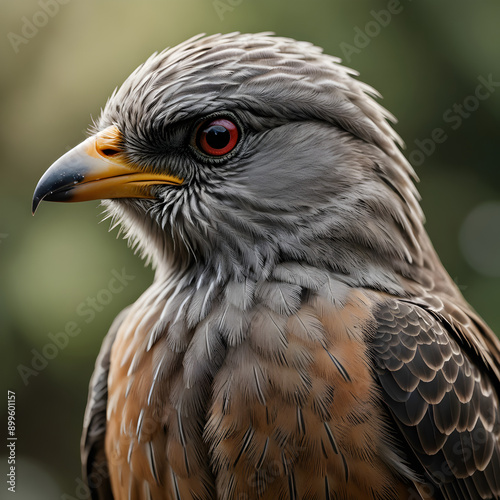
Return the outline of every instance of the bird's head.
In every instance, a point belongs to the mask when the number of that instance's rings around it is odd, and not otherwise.
[[[55,162],[41,179],[34,194],[33,211],[41,200],[64,201],[103,199],[108,211],[159,269],[187,269],[197,265],[225,276],[259,276],[268,273],[277,262],[294,261],[323,266],[366,281],[366,276],[387,276],[387,268],[399,275],[410,275],[412,266],[421,261],[422,217],[411,177],[414,173],[395,145],[399,139],[387,122],[389,114],[370,97],[376,93],[335,60],[310,44],[264,34],[254,35],[231,34],[194,38],[170,50],[155,54],[139,67],[109,99],[92,136]]]

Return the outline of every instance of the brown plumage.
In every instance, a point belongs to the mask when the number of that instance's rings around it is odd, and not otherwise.
[[[93,136],[57,161],[42,178],[34,194],[34,209],[42,199],[58,202],[103,198],[110,215],[157,268],[154,282],[138,301],[119,315],[104,342],[91,383],[82,443],[83,469],[95,500],[313,499],[500,499],[500,423],[499,418],[500,342],[466,302],[443,268],[425,232],[410,167],[394,143],[400,140],[385,120],[391,116],[370,97],[375,91],[357,80],[333,58],[308,44],[271,36],[230,34],[194,39],[148,59],[108,101]]]

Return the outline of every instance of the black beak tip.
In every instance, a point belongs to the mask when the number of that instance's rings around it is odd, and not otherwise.
[[[41,201],[50,197],[50,186],[41,179],[38,183],[36,187],[33,195],[32,204],[32,215],[34,215]]]
[[[37,185],[33,194],[32,205],[32,215],[35,215],[35,213],[41,201],[45,199],[50,193],[50,191],[41,180],[40,180]]]
[[[36,189],[33,197],[32,206],[32,215],[34,215],[41,201],[66,202],[71,200],[73,195],[73,186],[65,186],[65,187],[56,191],[47,191],[43,189]]]
[[[84,179],[84,175],[79,172],[73,172],[70,170],[66,170],[61,173],[57,171],[51,171],[52,167],[42,176],[35,189],[32,202],[32,214],[34,215],[41,201],[49,201],[62,202],[71,200],[73,193],[72,193],[74,186]]]
[[[32,215],[34,216],[38,206],[42,199],[35,194],[33,197],[32,204]]]

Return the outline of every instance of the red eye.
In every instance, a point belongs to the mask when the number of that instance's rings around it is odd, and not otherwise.
[[[199,148],[203,153],[213,156],[221,156],[226,154],[233,150],[237,143],[239,138],[239,131],[236,125],[231,121],[225,118],[208,120],[200,125],[197,131],[196,141]]]

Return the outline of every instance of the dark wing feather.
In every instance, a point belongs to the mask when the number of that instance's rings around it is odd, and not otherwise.
[[[372,347],[376,375],[381,385],[384,401],[406,443],[402,443],[408,455],[406,459],[419,465],[421,474],[434,495],[438,492],[447,500],[500,498],[500,421],[498,396],[486,371],[475,365],[449,332],[450,325],[416,304],[394,299],[384,302],[375,313],[377,324]]]
[[[119,328],[125,318],[129,308],[126,308],[117,316],[103,342],[89,386],[89,391],[81,443],[81,454],[83,477],[90,490],[92,500],[113,500],[108,467],[104,444],[106,428],[106,413],[108,390],[108,378],[111,349]]]

